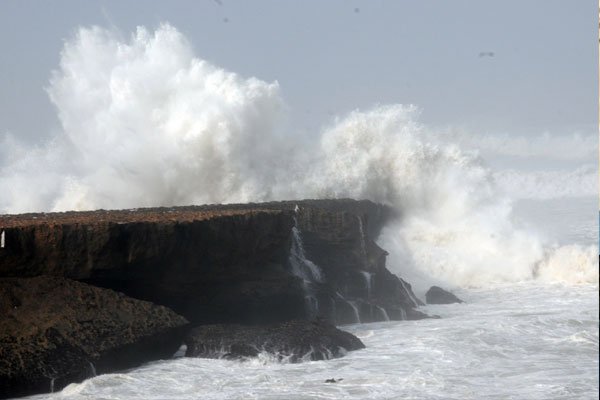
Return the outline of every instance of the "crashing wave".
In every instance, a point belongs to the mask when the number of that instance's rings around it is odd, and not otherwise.
[[[391,105],[375,107],[366,111],[355,110],[323,130],[319,139],[311,141],[294,136],[285,125],[285,107],[277,82],[268,83],[255,78],[243,78],[195,57],[189,43],[174,27],[164,24],[153,33],[141,27],[126,41],[102,28],[80,29],[76,36],[64,44],[59,69],[53,74],[48,91],[63,128],[47,145],[29,149],[10,136],[3,138],[0,162],[2,166],[0,208],[2,212],[108,208],[238,202],[317,197],[345,197],[362,198],[392,205],[401,211],[402,218],[386,228],[379,242],[390,251],[390,265],[413,270],[460,285],[481,285],[489,282],[545,279],[551,275],[568,282],[572,260],[587,260],[587,249],[573,256],[574,251],[556,250],[550,258],[547,247],[537,237],[517,228],[511,221],[511,203],[497,187],[519,187],[521,192],[530,189],[543,198],[561,190],[573,193],[596,191],[588,176],[597,174],[592,166],[556,182],[550,171],[538,179],[510,172],[495,175],[482,162],[477,153],[466,151],[418,123],[419,111],[415,106]],[[597,273],[582,272],[577,280],[592,281],[597,280]],[[554,185],[532,185],[532,179]],[[586,262],[575,261],[586,271]]]

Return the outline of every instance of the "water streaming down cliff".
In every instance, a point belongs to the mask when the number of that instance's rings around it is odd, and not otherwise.
[[[378,231],[378,224],[384,223],[381,214],[377,215],[380,205],[374,205],[370,208],[353,209],[349,203],[344,209],[341,203],[332,210],[311,206],[309,201],[302,206],[295,204],[289,261],[293,274],[302,280],[309,315],[325,317],[337,323],[357,323],[364,320],[373,321],[390,319],[383,306],[399,307],[404,296],[410,296],[403,287],[399,294],[393,287],[397,284],[385,268],[385,251],[372,244],[372,250],[368,252],[366,243],[369,238],[362,224],[354,221],[362,221],[361,213],[373,213],[373,230]],[[384,288],[375,296],[372,289],[375,273],[381,280]],[[375,272],[364,271],[370,268]],[[304,234],[308,240],[305,245]],[[318,200],[313,205],[321,204]]]
[[[294,216],[294,225],[292,228],[292,242],[290,252],[290,261],[294,274],[301,278],[306,282],[323,282],[322,270],[314,263],[308,259],[307,260],[302,240],[301,233],[298,227],[297,216]],[[299,208],[296,206],[295,214],[297,214]]]
[[[319,303],[311,284],[314,282],[323,282],[322,272],[318,266],[311,261],[307,259],[302,241],[301,233],[298,224],[297,216],[299,211],[299,207],[297,204],[294,209],[294,224],[292,228],[292,240],[289,260],[292,267],[292,272],[298,277],[302,279],[305,294],[305,298],[308,314],[313,317],[319,315]]]
[[[385,309],[381,307],[377,306],[376,306],[378,310],[381,314],[382,315],[384,320],[386,321],[390,321],[390,319]],[[402,315],[402,320],[406,320],[406,312],[402,309],[401,309],[403,314]]]
[[[400,279],[400,283],[402,287],[406,292],[410,298],[411,301],[413,302],[414,306],[417,306],[421,304],[422,302],[418,300],[418,298],[414,295],[413,291],[408,288],[405,281],[402,279]]]
[[[360,241],[362,255],[366,258],[367,256],[366,244],[365,239],[366,235],[364,231],[363,222],[362,218],[359,216],[357,216],[358,223],[360,236],[361,240]]]
[[[366,293],[367,298],[371,298],[372,292],[372,274],[366,271],[360,271],[363,276],[365,281],[365,285]],[[362,234],[362,230],[361,228],[361,232]]]
[[[347,302],[352,308],[354,312],[355,318],[355,323],[361,323],[361,320],[359,311],[355,301],[347,301]]]
[[[91,362],[89,362],[90,372],[90,376],[93,377],[97,376],[97,372],[95,367],[93,363]]]
[[[315,197],[369,198],[400,210],[398,220],[383,231],[377,242],[390,253],[388,265],[409,282],[418,276],[427,285],[433,280],[460,287],[493,287],[472,296],[473,318],[466,316],[465,308],[447,307],[444,324],[435,325],[435,321],[375,328],[369,326],[353,328],[372,340],[373,353],[358,354],[328,369],[319,364],[293,370],[270,365],[204,363],[196,360],[183,360],[167,366],[157,363],[125,375],[101,376],[66,390],[64,396],[123,397],[122,391],[139,399],[151,396],[193,398],[200,391],[215,399],[227,392],[233,398],[253,393],[277,395],[284,391],[304,396],[308,388],[324,394],[322,382],[333,372],[344,371],[349,397],[359,398],[495,396],[541,398],[589,398],[597,393],[597,305],[579,297],[579,289],[560,286],[497,288],[493,285],[526,281],[598,285],[596,239],[567,246],[553,246],[514,221],[511,202],[498,193],[495,178],[504,189],[524,186],[532,197],[597,193],[596,167],[558,179],[568,187],[561,191],[553,174],[545,174],[542,188],[537,175],[491,172],[475,153],[462,150],[451,140],[418,122],[419,109],[412,106],[378,106],[339,117],[309,143],[300,143],[282,132],[294,132],[281,124],[283,104],[278,84],[242,78],[194,57],[191,47],[177,30],[165,24],[153,33],[141,28],[127,41],[100,28],[81,29],[76,37],[66,42],[59,69],[54,75],[48,92],[60,115],[62,131],[47,147],[25,149],[15,140],[5,140],[0,148],[2,168],[0,210],[13,211],[113,208]],[[310,291],[319,283],[318,265],[307,260],[300,228],[292,231],[290,264]],[[326,302],[337,316],[344,307],[352,310],[353,322],[360,321],[362,303],[343,297],[354,288],[348,283],[343,294]],[[315,314],[319,309],[317,293],[305,295],[307,305]],[[179,384],[168,387],[161,378],[170,373]],[[456,364],[479,367],[456,375]],[[277,375],[276,381],[263,379],[265,367]],[[538,313],[547,304],[555,314]],[[399,307],[400,319],[408,319],[405,308]],[[489,385],[490,375],[503,385]],[[407,361],[400,366],[390,354]],[[522,295],[540,293],[524,302]],[[368,284],[355,286],[369,293]],[[364,255],[366,244],[361,239],[360,250]],[[388,317],[384,307],[380,318]],[[399,282],[410,296],[404,281]],[[584,285],[582,291],[595,292]],[[358,216],[359,230],[364,221]]]

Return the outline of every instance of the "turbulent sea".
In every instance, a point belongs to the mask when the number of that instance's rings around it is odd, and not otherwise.
[[[454,291],[466,304],[423,306],[420,310],[442,317],[438,319],[347,325],[341,328],[357,335],[367,345],[366,349],[349,353],[341,359],[290,364],[276,362],[266,354],[249,362],[185,358],[154,362],[124,373],[101,375],[67,387],[62,392],[32,397],[38,399],[384,399],[597,399],[599,369],[598,336],[598,285],[593,283],[542,282],[531,280]],[[595,199],[581,198],[558,201],[540,201],[535,207],[534,222],[550,224],[547,220],[552,215],[556,215],[554,228],[567,240],[574,237],[592,244],[596,240],[596,220],[576,217],[583,209],[596,206]],[[534,205],[526,201],[522,206],[525,211]],[[330,378],[343,379],[336,383],[324,383]],[[544,208],[553,214],[543,217]]]
[[[0,212],[84,210],[313,198],[356,198],[388,204],[399,211],[400,219],[385,227],[377,241],[389,254],[387,268],[410,282],[421,299],[429,285],[437,284],[455,292],[466,304],[420,307],[440,319],[350,325],[341,327],[359,336],[368,347],[336,360],[292,364],[278,363],[267,356],[244,362],[183,358],[151,363],[127,372],[98,376],[35,399],[368,399],[596,399],[598,392],[598,207],[597,132],[532,133],[520,136],[436,129],[420,121],[420,109],[412,105],[379,105],[338,116],[317,132],[305,133],[294,130],[278,83],[241,77],[199,58],[186,38],[172,26],[162,25],[154,32],[140,27],[130,38],[98,27],[80,29],[65,45],[47,90],[62,127],[48,142],[32,146],[9,132],[0,137],[0,186],[5,190],[0,197]],[[338,383],[324,383],[333,377]]]

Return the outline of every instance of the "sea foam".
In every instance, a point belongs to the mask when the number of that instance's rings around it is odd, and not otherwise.
[[[593,249],[554,249],[512,222],[511,202],[498,187],[499,176],[489,169],[477,151],[467,151],[419,122],[419,108],[413,105],[382,105],[338,117],[315,138],[303,138],[286,124],[286,106],[278,83],[240,77],[195,56],[191,44],[173,27],[165,23],[153,32],[141,27],[126,41],[117,33],[96,27],[80,29],[64,46],[58,70],[54,72],[47,90],[63,129],[49,142],[30,149],[9,134],[2,138],[0,187],[4,188],[0,203],[1,212],[50,211],[240,202],[315,197],[342,197],[363,198],[391,205],[400,211],[400,218],[385,229],[378,242],[390,252],[389,265],[404,275],[412,271],[419,277],[435,277],[456,286],[473,286],[552,277],[570,283],[572,262],[578,264],[578,281],[597,282],[598,274]],[[581,172],[585,193],[589,192],[589,170]]]

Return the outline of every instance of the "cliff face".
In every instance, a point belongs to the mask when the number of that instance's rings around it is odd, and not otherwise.
[[[129,296],[167,306],[196,324],[217,323],[267,323],[320,315],[337,324],[392,319],[420,318],[422,314],[412,311],[415,305],[406,286],[385,268],[385,253],[373,240],[390,214],[389,208],[366,201],[340,200],[305,200],[272,203],[48,214],[32,214],[17,216],[0,216],[0,230],[5,234],[5,247],[0,249],[0,276],[27,277],[45,274],[64,277],[123,292]]]
[[[342,200],[305,200],[254,204],[201,206],[131,210],[12,215],[0,215],[0,398],[54,390],[97,373],[109,372],[173,354],[188,327],[186,319],[194,326],[213,324],[226,333],[235,326],[236,333],[228,341],[245,352],[248,346],[237,346],[238,340],[261,344],[268,331],[273,351],[289,350],[289,357],[301,357],[307,348],[322,348],[323,355],[335,347],[360,348],[358,339],[327,326],[325,322],[298,321],[320,317],[336,324],[426,317],[415,309],[417,302],[408,284],[389,272],[385,267],[386,253],[374,241],[383,225],[392,214],[389,208],[366,201]],[[211,336],[212,328],[199,328],[192,340],[198,347],[221,343],[221,335]],[[284,326],[283,334],[264,326]],[[289,335],[287,331],[297,331],[305,329],[306,334]],[[248,328],[249,323],[263,327]]]
[[[426,316],[413,309],[419,305],[408,284],[389,272],[386,267],[386,257],[388,253],[376,244],[369,232],[379,232],[382,222],[377,216],[386,214],[385,208],[373,214],[352,210],[333,211],[329,209],[299,206],[296,210],[295,221],[306,259],[320,270],[322,275],[321,279],[312,279],[309,273],[305,285],[308,296],[313,298],[314,312],[339,324],[388,320],[417,319]],[[369,223],[374,215],[375,224]]]
[[[129,215],[116,215],[100,213],[81,213],[74,218],[56,217],[55,223],[41,223],[5,229],[6,247],[0,253],[0,268],[3,276],[30,276],[48,274],[81,280],[91,284],[123,292],[130,296],[168,306],[196,322],[266,322],[271,319],[280,320],[286,316],[301,317],[303,312],[302,287],[285,269],[292,219],[288,212],[276,211],[244,211],[221,214],[188,213],[177,210],[165,210],[166,218],[155,217],[163,212],[152,212],[142,218],[139,212],[134,211]]]

